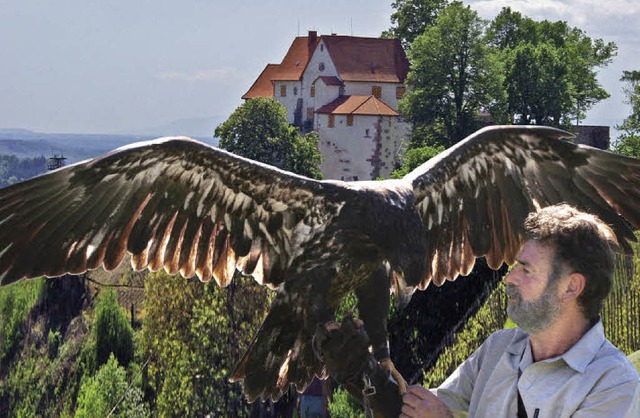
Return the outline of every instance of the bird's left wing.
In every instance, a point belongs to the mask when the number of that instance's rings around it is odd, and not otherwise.
[[[628,241],[635,241],[635,237],[622,216],[635,227],[640,227],[640,160],[560,140],[571,135],[558,129],[534,126],[499,126],[486,128],[477,132],[419,167],[404,178],[413,185],[417,210],[422,216],[428,239],[428,274],[420,284],[423,289],[432,279],[437,285],[470,272],[477,257],[486,256],[489,266],[496,269],[504,262],[512,264],[523,241],[523,222],[530,211],[564,201],[584,211],[596,214],[614,229],[621,246],[627,252],[631,251]]]
[[[302,251],[304,243],[337,213],[341,203],[332,200],[338,187],[329,183],[317,181],[234,155],[187,138],[164,138],[121,148],[104,156],[71,166],[0,190],[0,283],[6,284],[24,277],[57,276],[67,273],[79,273],[102,266],[109,270],[118,266],[128,251],[132,256],[132,264],[137,269],[164,269],[173,274],[179,272],[187,278],[196,274],[205,281],[213,277],[224,287],[231,279],[236,266],[263,283],[276,285],[283,280],[283,272]]]

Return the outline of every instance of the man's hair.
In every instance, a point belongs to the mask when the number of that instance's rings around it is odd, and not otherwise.
[[[526,238],[537,240],[543,243],[552,245],[555,250],[555,260],[551,270],[557,272],[560,263],[567,266],[574,272],[581,274],[585,277],[585,288],[578,298],[578,302],[587,318],[591,321],[597,321],[604,301],[612,288],[615,266],[615,255],[614,251],[618,246],[618,242],[611,228],[596,216],[582,212],[567,204],[560,204],[544,208],[539,211],[529,214],[524,225]]]

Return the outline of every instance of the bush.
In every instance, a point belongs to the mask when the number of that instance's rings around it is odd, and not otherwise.
[[[328,409],[331,417],[350,418],[363,418],[364,414],[363,409],[357,401],[343,388],[338,388],[333,393],[332,398],[328,405]]]
[[[24,330],[25,323],[31,310],[39,301],[44,289],[44,279],[37,279],[22,281],[0,288],[0,364],[11,356],[15,347],[22,338]]]
[[[96,363],[98,367],[103,364],[108,360],[111,353],[113,353],[120,364],[126,367],[132,359],[134,354],[133,331],[126,314],[119,305],[116,298],[115,292],[109,290],[99,298],[96,305],[95,318],[92,330],[95,341],[95,347]]]
[[[112,417],[144,417],[149,415],[148,409],[142,400],[142,390],[137,387],[128,388],[125,369],[119,365],[117,360],[112,353],[106,363],[100,368],[95,377],[89,377],[84,379],[79,391],[75,416],[79,418],[106,417],[113,409]]]

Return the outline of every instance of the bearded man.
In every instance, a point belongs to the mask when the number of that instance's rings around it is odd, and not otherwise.
[[[525,242],[517,258],[517,263],[506,278],[506,286],[509,299],[507,314],[519,327],[493,333],[439,388],[430,391],[420,386],[411,386],[403,398],[402,417],[446,417],[459,416],[480,417],[640,417],[640,383],[636,369],[618,349],[606,339],[600,317],[601,307],[612,286],[614,273],[616,240],[612,230],[598,218],[579,211],[568,205],[555,205],[530,214],[525,223]]]

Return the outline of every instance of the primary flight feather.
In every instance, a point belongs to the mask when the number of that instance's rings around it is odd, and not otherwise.
[[[568,134],[555,128],[507,126],[484,128],[398,180],[362,182],[317,181],[243,158],[187,138],[165,138],[124,147],[105,155],[0,190],[0,282],[5,285],[21,278],[81,273],[101,266],[108,270],[117,267],[129,252],[134,269],[164,270],[207,281],[213,277],[221,287],[231,282],[235,268],[278,291],[268,315],[231,378],[244,381],[246,398],[279,398],[291,383],[302,389],[316,376],[326,373],[311,344],[317,326],[333,320],[336,307],[347,293],[354,290],[359,300],[359,311],[377,359],[389,358],[386,323],[391,288],[400,301],[407,301],[416,288],[424,289],[431,281],[438,285],[470,272],[476,258],[485,256],[490,266],[497,269],[503,262],[512,263],[523,241],[522,222],[530,211],[563,201],[597,215],[612,226],[625,253],[631,251],[628,241],[636,240],[629,226],[640,227],[640,161],[560,140]]]

